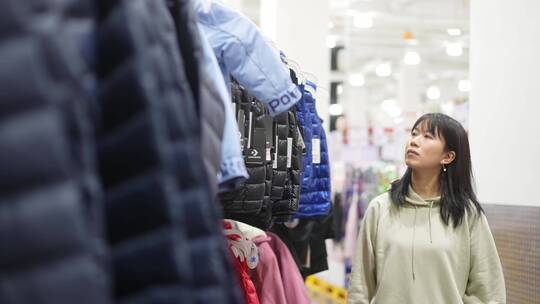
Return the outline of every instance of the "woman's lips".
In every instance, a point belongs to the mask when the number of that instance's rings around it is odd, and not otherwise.
[[[419,156],[419,153],[416,151],[412,149],[408,149],[406,154],[408,155],[412,155]]]

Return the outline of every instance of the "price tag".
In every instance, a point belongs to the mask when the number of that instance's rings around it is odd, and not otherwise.
[[[291,168],[292,166],[292,154],[293,142],[293,138],[289,137],[287,139],[287,168]]]
[[[314,138],[316,137],[312,138],[312,163],[315,164],[320,164],[321,160],[321,155],[320,138]]]

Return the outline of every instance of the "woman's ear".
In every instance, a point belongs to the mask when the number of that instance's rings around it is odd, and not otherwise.
[[[441,165],[448,165],[452,163],[455,159],[456,157],[456,153],[453,151],[448,151],[443,154],[443,158],[441,161]]]

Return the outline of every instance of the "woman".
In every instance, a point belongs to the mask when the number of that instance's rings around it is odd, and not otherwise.
[[[389,304],[398,303],[433,304],[476,303],[506,303],[505,286],[502,269],[493,238],[483,211],[473,190],[470,152],[467,133],[457,121],[443,114],[426,114],[418,119],[414,125],[406,150],[405,159],[408,169],[401,179],[394,182],[390,190],[374,199],[368,207],[361,227],[354,259],[348,299],[349,303],[376,303]]]

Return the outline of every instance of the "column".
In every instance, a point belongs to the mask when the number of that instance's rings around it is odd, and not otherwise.
[[[537,15],[540,11],[540,0],[524,0],[517,3],[510,1],[495,1],[481,0],[471,2],[471,38],[470,75],[472,87],[470,105],[470,135],[473,163],[481,203],[540,206],[540,196],[538,192],[540,185],[540,79],[538,73],[540,69],[540,19]]]
[[[416,116],[416,112],[420,109],[421,89],[419,77],[419,65],[408,65],[402,62],[399,74],[399,88],[398,95],[399,105],[403,113],[413,112]]]

